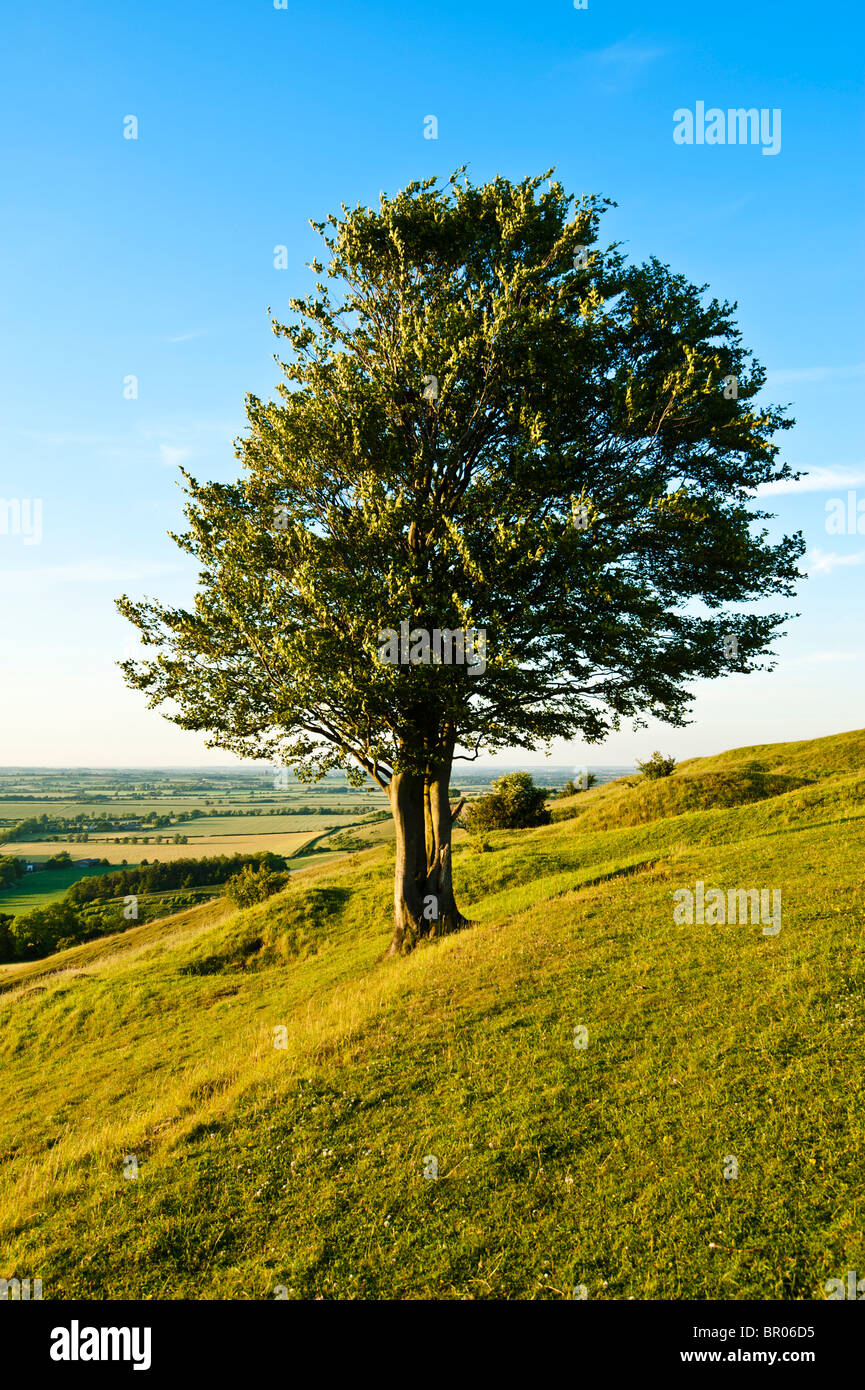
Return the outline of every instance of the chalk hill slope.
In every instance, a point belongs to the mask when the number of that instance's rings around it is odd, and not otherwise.
[[[33,963],[0,968],[0,1277],[41,1277],[45,1297],[261,1298],[288,1297],[570,1298],[581,1283],[591,1298],[822,1298],[825,1280],[865,1266],[861,1187],[865,1148],[862,1035],[865,1024],[865,730],[814,741],[747,748],[689,762],[658,783],[612,784],[556,804],[557,822],[538,830],[489,834],[484,851],[460,844],[454,866],[460,900],[476,925],[400,960],[387,960],[392,844],[370,848],[339,867],[314,867],[261,907],[236,913],[222,901]],[[700,882],[716,887],[781,889],[782,929],[772,938],[757,924],[675,926],[672,891]]]

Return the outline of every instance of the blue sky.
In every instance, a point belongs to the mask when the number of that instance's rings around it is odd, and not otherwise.
[[[688,729],[623,730],[600,748],[554,746],[554,761],[626,763],[660,745],[682,758],[747,743],[813,737],[863,725],[865,518],[863,215],[862,12],[853,4],[822,11],[798,2],[707,7],[563,0],[406,4],[254,0],[199,4],[22,3],[6,11],[0,90],[5,149],[0,194],[3,287],[0,317],[0,498],[42,500],[42,536],[0,533],[0,764],[83,765],[226,763],[231,759],[149,711],[112,665],[136,646],[112,599],[123,591],[184,602],[194,575],[165,533],[181,525],[180,461],[200,478],[236,476],[232,440],[244,429],[243,394],[270,394],[277,376],[268,305],[277,316],[313,279],[305,265],[319,244],[307,220],[467,163],[476,183],[500,173],[515,179],[554,165],[567,188],[615,198],[603,230],[637,261],[652,254],[737,305],[744,338],[770,372],[768,399],[789,403],[798,426],[783,437],[784,456],[812,477],[771,497],[777,529],[805,531],[808,569],[774,673],[701,684]],[[781,152],[766,156],[759,145],[676,145],[673,112],[710,106],[781,110]],[[860,534],[828,534],[825,504],[852,491],[863,506]],[[287,246],[288,270],[273,269],[276,245]],[[424,117],[438,119],[438,140],[424,139]],[[138,377],[138,399],[124,399],[124,378]],[[122,138],[128,115],[138,119],[138,140]]]

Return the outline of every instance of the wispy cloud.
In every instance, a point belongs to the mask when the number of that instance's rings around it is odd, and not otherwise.
[[[666,55],[671,50],[658,44],[635,41],[632,37],[615,42],[604,49],[594,51],[587,56],[602,66],[622,68],[632,70],[644,67]]]
[[[836,568],[862,565],[865,561],[865,551],[844,555],[833,552],[824,552],[815,547],[809,554],[806,567],[809,574],[829,574]]]
[[[648,68],[671,52],[671,48],[649,41],[643,41],[632,36],[620,40],[604,48],[585,51],[573,60],[557,64],[552,71],[558,74],[570,72],[578,74],[585,79],[593,80],[606,92],[618,92],[631,86]]]
[[[177,335],[163,337],[162,341],[169,343],[179,343],[188,341],[199,338],[205,335],[205,330],[195,330]]]
[[[865,465],[854,467],[812,467],[797,480],[788,479],[765,484],[755,490],[758,497],[773,494],[807,493],[826,491],[838,492],[857,487],[865,486]]]
[[[191,449],[181,446],[177,446],[164,444],[160,444],[159,449],[161,461],[165,466],[172,467],[177,467],[191,457],[192,453]]]
[[[799,368],[771,370],[767,372],[766,387],[771,388],[791,384],[813,383],[852,380],[865,376],[865,363],[846,366],[815,366]]]

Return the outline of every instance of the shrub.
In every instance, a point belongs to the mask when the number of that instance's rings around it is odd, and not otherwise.
[[[564,798],[573,796],[586,789],[593,787],[596,783],[597,779],[595,774],[587,773],[585,779],[585,786],[582,785],[583,778],[579,784],[575,784],[572,779],[569,779],[559,793],[559,798]]]
[[[53,871],[71,867],[71,856],[68,851],[64,851],[48,858],[43,865],[43,869],[49,871]]]
[[[503,776],[493,781],[491,793],[476,800],[465,810],[465,827],[474,835],[488,830],[529,828],[550,823],[551,815],[545,803],[547,794],[544,788],[536,787],[530,774],[526,772],[515,772]]]
[[[285,887],[289,878],[288,874],[274,872],[264,864],[254,868],[248,864],[242,871],[226,882],[226,896],[239,908],[249,907],[265,900]]]
[[[657,749],[646,762],[637,761],[637,766],[645,779],[652,780],[670,776],[675,769],[676,761],[673,757],[664,758]]]

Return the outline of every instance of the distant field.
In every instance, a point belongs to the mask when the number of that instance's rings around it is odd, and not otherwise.
[[[138,820],[154,812],[159,815],[177,814],[198,809],[213,813],[213,818],[224,824],[228,818],[218,815],[218,811],[242,812],[246,817],[252,809],[265,809],[269,814],[249,816],[258,825],[281,819],[281,811],[292,806],[307,806],[317,811],[321,808],[329,814],[358,817],[384,807],[386,799],[368,797],[348,800],[345,796],[330,794],[298,793],[287,796],[238,801],[234,799],[221,800],[206,806],[201,798],[175,797],[156,800],[145,798],[120,802],[106,801],[91,803],[78,800],[19,802],[0,801],[0,827],[43,815],[70,818],[80,815],[95,820],[104,815],[123,819]]]
[[[17,914],[63,899],[68,886],[84,878],[101,875],[111,870],[103,867],[50,871],[38,871],[28,874],[11,889],[0,893],[0,913]]]
[[[310,828],[306,817],[283,819],[282,813],[291,808],[310,808],[339,818],[357,818],[385,803],[378,788],[368,792],[349,787],[341,776],[330,776],[316,786],[305,786],[288,775],[287,786],[276,786],[272,767],[248,765],[215,771],[203,769],[0,769],[0,831],[23,820],[42,816],[93,821],[103,815],[138,820],[150,814],[175,815],[196,810],[206,813],[210,834],[254,833],[266,827],[292,833]],[[217,814],[224,809],[244,813],[236,827]],[[274,811],[277,815],[247,816],[252,810]]]
[[[355,822],[359,817],[355,815],[328,812],[328,815],[288,815],[261,817],[253,816],[242,816],[227,818],[213,817],[203,818],[169,830],[128,832],[134,834],[182,833],[189,836],[191,842],[193,838],[249,835],[253,836],[278,834],[307,833],[319,834],[330,828],[338,827]]]
[[[390,818],[385,821],[378,821],[368,825],[358,826],[349,832],[352,840],[362,841],[366,846],[377,845],[394,838],[394,827],[393,822]]]
[[[38,871],[27,875],[12,889],[0,892],[0,913],[18,915],[63,899],[68,888],[74,883],[90,877],[109,873],[120,864],[115,858],[108,866],[42,872]],[[319,866],[345,856],[343,852],[326,850],[310,858],[298,860],[289,872],[301,873],[313,866]],[[179,857],[205,857],[195,852],[186,856],[178,855],[177,851],[184,849],[191,850],[192,846],[156,846],[155,849],[176,851],[170,854],[155,855],[151,858],[173,859]],[[199,891],[204,895],[221,896],[224,890],[223,885],[184,891]],[[174,888],[147,895],[148,899],[171,898],[181,890]],[[126,867],[137,868],[140,860],[132,859]],[[99,857],[109,857],[106,853]]]
[[[4,854],[30,859],[45,859],[64,849],[83,858],[107,858],[112,865],[121,864],[124,859],[140,862],[142,858],[165,861],[186,858],[199,858],[224,855],[252,854],[265,851],[286,855],[293,854],[303,845],[325,830],[326,826],[319,825],[315,832],[221,836],[200,839],[191,837],[188,844],[119,844],[91,837],[86,844],[64,845],[42,841],[28,842],[5,847]],[[73,877],[82,878],[86,871],[78,870]]]
[[[38,816],[70,821],[81,818],[78,824],[41,832],[46,838],[0,844],[0,854],[41,862],[65,850],[75,858],[104,858],[112,868],[148,861],[246,854],[269,851],[290,857],[314,841],[315,853],[298,861],[294,872],[392,841],[394,828],[390,819],[360,827],[357,822],[388,805],[380,789],[357,790],[335,776],[309,788],[291,779],[286,787],[275,787],[272,769],[246,767],[218,772],[199,770],[0,769],[0,831]],[[61,873],[32,875],[0,897],[0,911],[18,913],[62,899],[69,884],[106,869],[70,869]],[[173,825],[129,830],[85,831],[84,827],[104,815],[116,820],[139,820],[151,813],[166,816],[201,811],[200,818]],[[495,771],[455,768],[454,796],[474,797],[487,791]],[[572,768],[548,769],[538,773],[538,781],[562,784]],[[290,807],[304,807],[315,813],[289,814]],[[458,828],[453,838],[458,845],[468,837]],[[78,831],[88,834],[86,841],[67,838]],[[174,835],[184,836],[185,844],[171,843]]]

